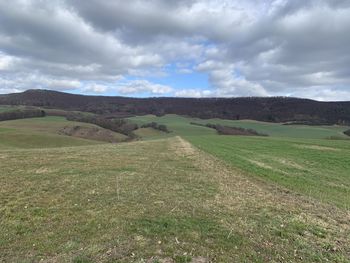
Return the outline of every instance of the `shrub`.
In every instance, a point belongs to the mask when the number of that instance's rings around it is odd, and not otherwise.
[[[170,132],[167,127],[166,125],[155,123],[157,122],[152,122],[150,123],[144,124],[140,127],[143,128],[151,128],[162,131],[163,132],[170,133]]]
[[[344,130],[344,134],[348,136],[350,136],[350,129],[345,131]]]
[[[233,127],[225,126],[218,124],[206,124],[206,125],[198,123],[192,122],[189,124],[206,127],[214,129],[221,135],[237,135],[256,136],[269,136],[266,134],[260,133],[252,129],[247,129],[239,127]]]

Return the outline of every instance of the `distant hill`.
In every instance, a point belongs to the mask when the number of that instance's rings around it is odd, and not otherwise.
[[[322,102],[306,99],[283,97],[253,97],[231,98],[138,98],[103,96],[93,96],[79,95],[47,90],[27,90],[26,92],[0,95],[0,104],[5,105],[18,105],[37,106],[49,108],[84,111],[111,116],[123,116],[153,114],[157,115],[174,114],[203,118],[246,119],[251,119],[260,121],[279,122],[293,122],[311,124],[350,124],[350,102]]]

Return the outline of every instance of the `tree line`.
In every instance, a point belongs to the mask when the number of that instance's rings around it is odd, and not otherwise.
[[[211,128],[216,130],[219,135],[236,135],[255,136],[269,136],[266,134],[260,133],[253,129],[247,129],[239,127],[223,126],[225,125],[215,124],[202,124],[198,123],[192,122],[189,124],[200,126]]]
[[[0,114],[0,121],[12,120],[19,119],[29,118],[40,117],[45,117],[46,115],[45,111],[37,109],[19,109],[17,110],[8,111],[2,112]]]

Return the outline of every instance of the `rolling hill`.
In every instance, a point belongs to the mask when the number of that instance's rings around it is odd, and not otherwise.
[[[0,95],[0,105],[19,105],[36,106],[69,110],[76,110],[121,117],[133,115],[140,115],[153,114],[158,116],[162,116],[166,114],[176,114],[186,116],[202,118],[216,118],[236,120],[239,119],[249,119],[261,121],[276,122],[297,122],[305,124],[350,124],[350,102],[321,102],[307,99],[303,99],[284,97],[253,97],[231,98],[137,98],[121,97],[91,96],[72,94],[54,91],[44,90],[29,90],[24,92],[2,95]]]

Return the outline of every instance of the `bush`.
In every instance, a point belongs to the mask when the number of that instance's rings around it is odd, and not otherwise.
[[[350,136],[350,129],[345,131],[344,130],[344,134],[348,136]]]
[[[211,125],[212,128],[216,129],[219,134],[224,135],[241,135],[260,136],[268,136],[265,134],[259,133],[256,131],[252,129],[247,129],[239,127],[231,127],[219,125]]]

